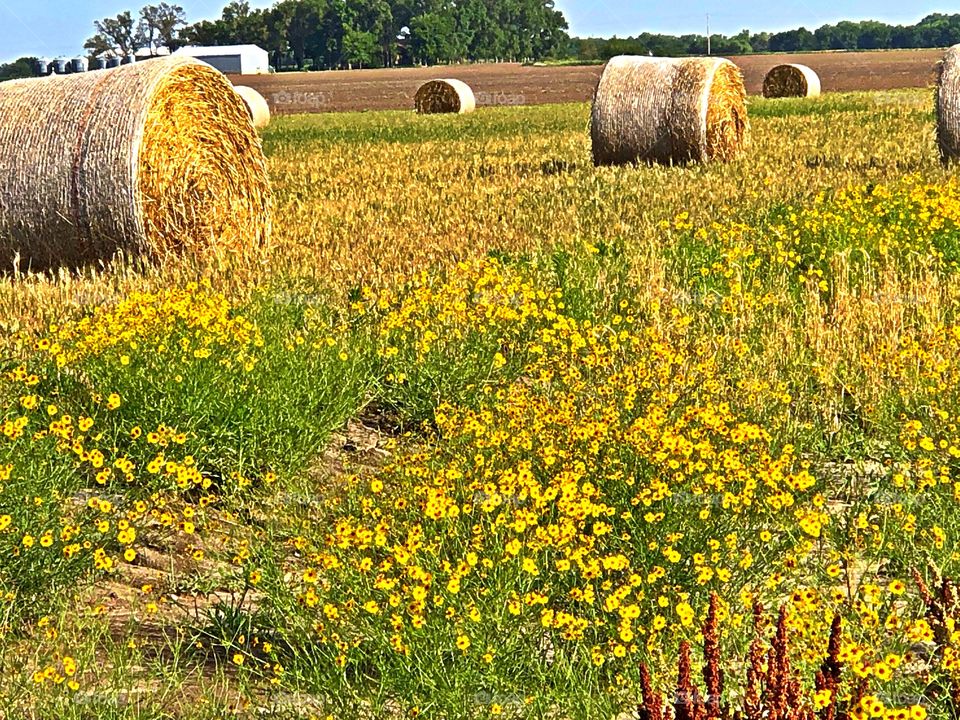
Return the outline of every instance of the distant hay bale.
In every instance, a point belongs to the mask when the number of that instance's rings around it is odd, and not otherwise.
[[[446,113],[454,113],[463,114],[473,112],[476,107],[475,97],[471,88],[462,81],[454,79],[441,79],[427,82],[419,88],[415,96],[415,106],[417,112],[423,114]]]
[[[271,114],[269,106],[265,98],[258,92],[252,88],[245,86],[234,86],[234,89],[244,102],[255,127],[259,129],[268,126],[271,120]]]
[[[245,106],[224,75],[202,62],[173,56],[91,73],[12,81],[0,85],[0,272],[11,269],[17,257],[21,268],[74,267],[112,257],[118,252],[155,258],[185,252],[222,255],[267,242],[270,234],[270,188],[260,140],[248,119]]]
[[[768,98],[789,98],[800,97],[810,98],[819,97],[821,93],[821,82],[816,72],[807,66],[799,64],[781,64],[771,69],[765,77],[763,85],[763,97]]]
[[[641,162],[667,164],[714,161],[726,162],[735,158],[746,145],[749,131],[745,91],[741,72],[732,62],[718,58],[694,58],[676,59],[635,56],[619,56],[610,60],[601,77],[594,97],[591,121],[593,159],[596,165],[616,165]]]
[[[937,67],[937,77],[935,101],[937,118],[937,139],[941,161],[945,166],[960,159],[960,45],[955,45],[948,50]]]

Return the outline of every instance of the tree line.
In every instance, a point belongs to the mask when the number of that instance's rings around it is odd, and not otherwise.
[[[164,3],[145,7],[137,17],[130,12],[95,22],[96,33],[84,46],[94,55],[114,50],[126,55],[142,48],[175,47],[183,45],[222,45],[255,44],[269,51],[274,68],[325,69],[490,60],[541,60],[567,46],[567,23],[562,13],[554,8],[553,0],[281,0],[269,9],[252,9],[246,0],[237,0],[226,5],[218,19],[188,25],[181,7]]]
[[[86,41],[84,48],[94,57],[106,54],[128,55],[143,49],[147,49],[154,53],[163,48],[174,50],[181,46],[181,31],[187,25],[185,12],[182,7],[162,2],[157,5],[148,5],[141,9],[139,15],[135,16],[129,11],[122,12],[115,17],[94,21],[96,34]]]
[[[189,24],[182,6],[165,2],[147,5],[137,13],[129,11],[93,22],[95,33],[83,45],[91,57],[109,53],[125,55],[145,50],[152,54],[186,45],[219,45],[256,44],[269,51],[274,69],[326,69],[462,62],[567,59],[584,62],[601,62],[620,54],[667,56],[701,55],[706,51],[707,37],[698,34],[674,35],[645,33],[629,38],[569,38],[567,21],[551,0],[280,0],[268,9],[252,9],[246,0],[234,0],[224,7],[219,18]],[[711,34],[711,51],[718,55],[829,50],[865,50],[945,47],[960,43],[960,14],[930,14],[914,25],[891,25],[876,21],[840,22],[810,30],[803,28],[777,33],[742,31],[735,35]],[[34,74],[35,58],[23,58],[0,67],[0,81]]]
[[[778,33],[742,31],[734,36],[711,34],[711,51],[718,55],[740,55],[758,53],[785,53],[836,50],[914,49],[946,47],[960,43],[960,14],[935,13],[927,16],[914,25],[891,25],[876,21],[851,22],[847,21],[824,25],[812,31],[804,27]],[[600,38],[575,38],[570,41],[572,56],[584,62],[603,61],[620,54],[634,54],[664,56],[700,55],[706,53],[707,39],[705,35],[689,34],[680,36],[644,33],[635,37],[606,39]]]

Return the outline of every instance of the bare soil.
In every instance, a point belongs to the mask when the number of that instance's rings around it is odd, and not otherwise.
[[[469,84],[476,94],[478,106],[525,105],[590,101],[603,66],[527,66],[514,63],[483,64],[416,68],[329,71],[230,77],[234,82],[255,88],[266,98],[273,112],[279,114],[412,109],[414,93],[423,82],[434,78],[455,77]],[[943,55],[942,50],[904,50],[869,52],[837,52],[731,57],[743,70],[748,93],[760,95],[764,74],[776,64],[792,62],[808,65],[819,74],[825,92],[874,91],[929,87],[935,82],[935,65]]]

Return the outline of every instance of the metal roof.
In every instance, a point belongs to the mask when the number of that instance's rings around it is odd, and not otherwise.
[[[174,54],[179,55],[197,56],[204,55],[236,55],[254,52],[258,53],[267,54],[267,52],[258,46],[250,44],[251,45],[211,46],[189,46],[178,49]]]

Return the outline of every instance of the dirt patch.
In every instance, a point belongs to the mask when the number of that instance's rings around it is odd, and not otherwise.
[[[282,114],[403,109],[412,109],[415,92],[423,82],[440,77],[453,77],[463,80],[474,90],[479,107],[590,101],[603,68],[598,66],[543,67],[506,63],[456,66],[288,73],[264,76],[234,76],[232,80],[257,89],[267,100],[273,113]],[[743,69],[748,93],[760,94],[765,73],[777,64],[797,62],[810,66],[820,76],[825,92],[876,91],[932,86],[934,79],[934,67],[944,52],[940,50],[902,50],[871,52],[839,52],[743,56],[730,58]]]

